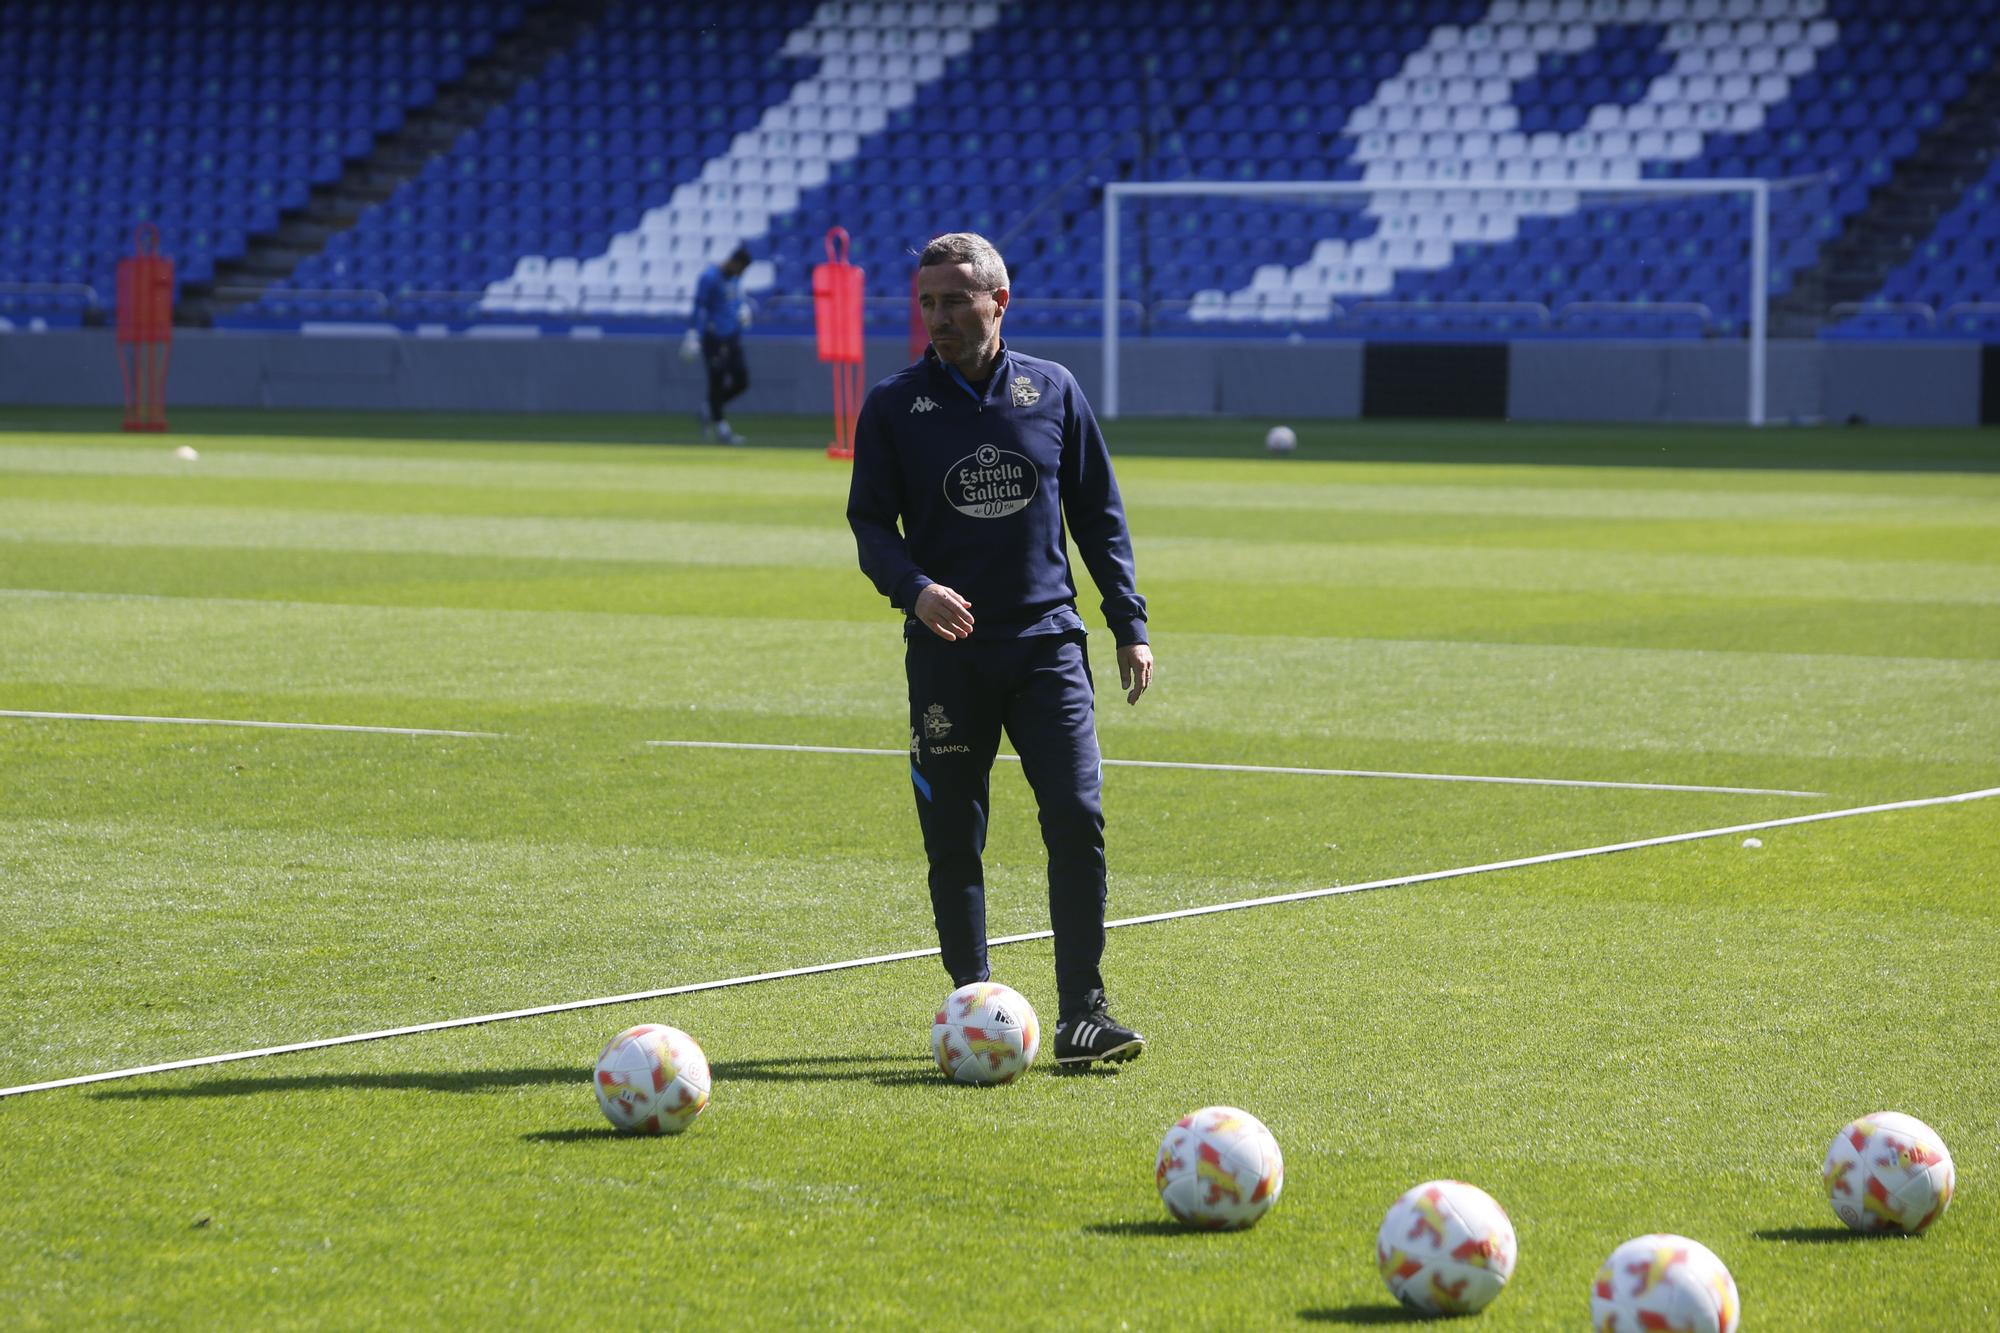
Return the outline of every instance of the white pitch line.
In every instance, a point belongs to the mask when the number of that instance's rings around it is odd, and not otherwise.
[[[1104,766],[1287,775],[1680,792],[1718,794],[1766,795],[1808,798],[1825,796],[1822,792],[1785,789],[1550,778],[1253,765],[1105,758]],[[360,725],[19,710],[0,710],[0,717],[208,726],[470,738],[505,738],[506,733]],[[645,745],[660,747],[882,756],[902,756],[907,751],[871,748],[693,740],[648,740]],[[1018,755],[998,754],[997,760],[1019,763]]]
[[[19,710],[0,710],[0,717],[52,720],[72,720],[316,731],[472,738],[500,738],[502,733],[438,729],[231,719],[221,719]]]
[[[1473,783],[1801,797],[1822,797],[1822,792],[1784,789],[1506,776],[1253,765],[1104,758],[1104,766],[1291,775],[1347,777]],[[656,747],[695,748],[837,754],[900,756],[908,751],[868,748],[692,740],[649,740],[645,744]],[[1020,762],[1017,755],[1002,753],[995,758],[1009,762]]]
[[[667,997],[934,956],[941,950],[931,947],[663,988],[419,1024],[65,1078],[1,1089],[0,1098],[42,1091],[384,1039]],[[1357,883],[1181,909],[1108,921],[1107,930],[1428,882],[1767,829],[2000,797],[2000,786],[1976,791],[1773,819]],[[989,947],[1048,939],[1053,931],[1045,930],[989,939]]]

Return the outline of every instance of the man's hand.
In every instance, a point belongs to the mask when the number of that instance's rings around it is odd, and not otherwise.
[[[974,623],[969,604],[952,589],[932,582],[919,593],[913,610],[916,617],[939,637],[948,641],[955,641],[967,637],[972,631]]]
[[[685,334],[680,347],[680,356],[684,361],[691,362],[699,358],[701,354],[701,341],[699,333],[693,329],[689,329]]]
[[[1153,657],[1147,644],[1133,644],[1119,647],[1117,651],[1121,687],[1127,690],[1128,704],[1135,705],[1151,683],[1153,671]]]

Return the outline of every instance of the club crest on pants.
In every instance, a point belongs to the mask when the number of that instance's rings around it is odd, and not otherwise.
[[[948,735],[954,726],[945,714],[941,704],[933,703],[926,711],[923,718],[924,735],[931,739],[940,739]]]

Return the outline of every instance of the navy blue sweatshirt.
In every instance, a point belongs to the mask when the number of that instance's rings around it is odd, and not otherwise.
[[[979,396],[934,351],[871,389],[859,414],[847,517],[857,540],[860,566],[880,592],[907,615],[906,633],[930,633],[910,615],[920,591],[934,582],[950,587],[971,604],[974,641],[1081,630],[1065,537],[1066,524],[1102,597],[1102,611],[1118,645],[1147,643],[1145,601],[1136,591],[1132,548],[1106,442],[1078,385],[1063,365],[1010,351],[1003,343],[994,374]]]

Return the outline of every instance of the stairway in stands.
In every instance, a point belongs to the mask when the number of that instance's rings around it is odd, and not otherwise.
[[[268,286],[285,278],[308,256],[319,253],[334,235],[352,228],[364,213],[389,198],[399,185],[419,174],[430,160],[448,151],[464,132],[477,126],[603,14],[611,0],[550,0],[531,11],[520,28],[499,40],[486,58],[469,63],[462,78],[440,89],[434,105],[408,115],[399,131],[381,136],[369,156],[352,161],[338,180],[313,189],[304,207],[284,213],[276,231],[254,238],[242,258],[217,265],[212,282],[184,284],[176,312],[176,323],[208,327],[216,315],[256,302]]]
[[[1867,206],[1850,218],[1839,236],[1824,246],[1818,264],[1795,275],[1791,292],[1773,302],[1771,328],[1776,336],[1811,337],[1881,290],[1888,275],[1908,258],[1969,189],[1980,181],[2000,149],[2000,60],[1968,83],[1965,92],[1924,135],[1919,145],[1871,195]]]

